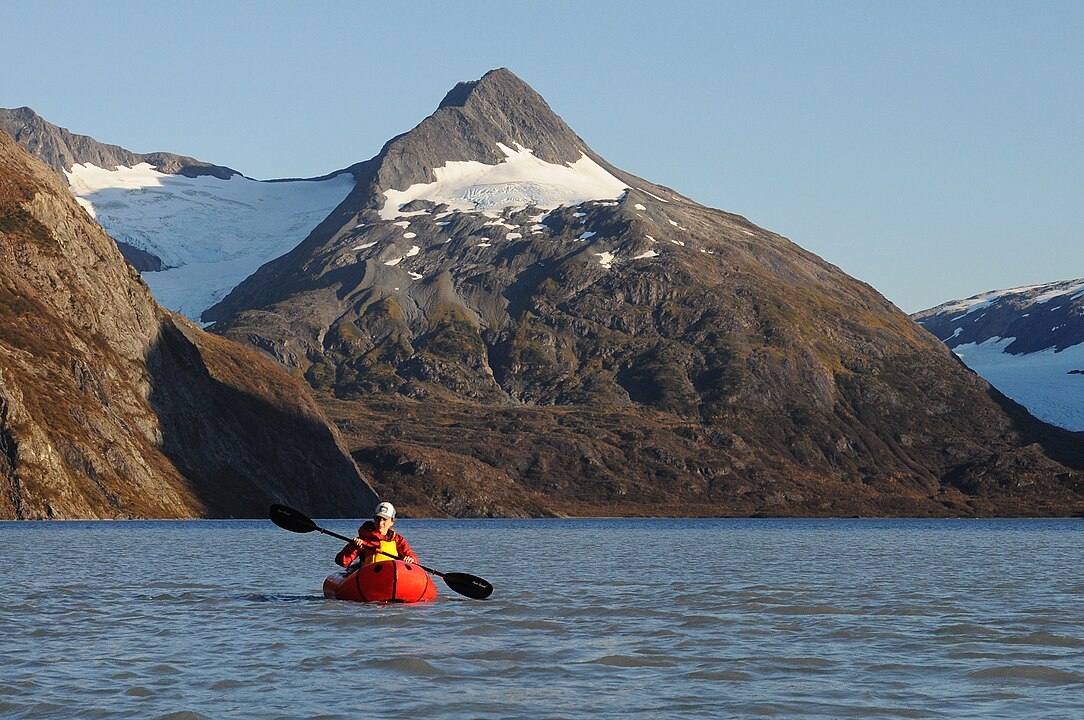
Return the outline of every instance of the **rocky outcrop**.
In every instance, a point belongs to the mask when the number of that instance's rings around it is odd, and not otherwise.
[[[0,325],[0,519],[73,518],[265,517],[270,502],[286,502],[321,516],[357,516],[367,513],[376,497],[304,386],[254,351],[203,332],[189,322],[158,307],[136,270],[124,261],[112,241],[76,203],[59,177],[0,131],[0,312],[5,320]]]

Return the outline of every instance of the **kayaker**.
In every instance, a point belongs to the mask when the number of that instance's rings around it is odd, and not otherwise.
[[[361,564],[391,560],[397,557],[409,563],[416,563],[418,559],[405,538],[391,528],[396,519],[396,510],[390,502],[381,502],[376,507],[373,520],[364,522],[358,529],[358,535],[335,556],[336,563],[346,568],[361,556]]]

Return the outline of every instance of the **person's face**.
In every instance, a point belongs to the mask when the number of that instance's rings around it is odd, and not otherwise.
[[[389,529],[390,529],[394,523],[394,519],[390,519],[380,516],[374,518],[374,523],[378,532],[385,535]]]

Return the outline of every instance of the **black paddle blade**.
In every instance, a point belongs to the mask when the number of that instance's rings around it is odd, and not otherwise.
[[[449,588],[462,595],[479,600],[488,598],[493,593],[493,586],[487,581],[479,577],[465,573],[452,572],[441,574],[441,576]]]
[[[286,506],[276,504],[272,504],[269,511],[269,516],[272,522],[278,526],[293,532],[302,533],[308,533],[319,529],[313,520],[298,511]]]

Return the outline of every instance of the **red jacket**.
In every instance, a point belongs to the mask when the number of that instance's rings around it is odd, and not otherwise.
[[[401,559],[411,558],[415,563],[419,560],[404,537],[390,528],[387,535],[380,535],[372,521],[366,521],[359,529],[358,538],[360,538],[367,548],[379,548],[381,542],[393,541],[396,547],[396,551]],[[370,550],[361,550],[351,541],[335,557],[336,563],[343,567],[347,567],[358,558],[359,554],[363,554],[362,561],[364,563],[390,559],[380,554],[376,553]]]

